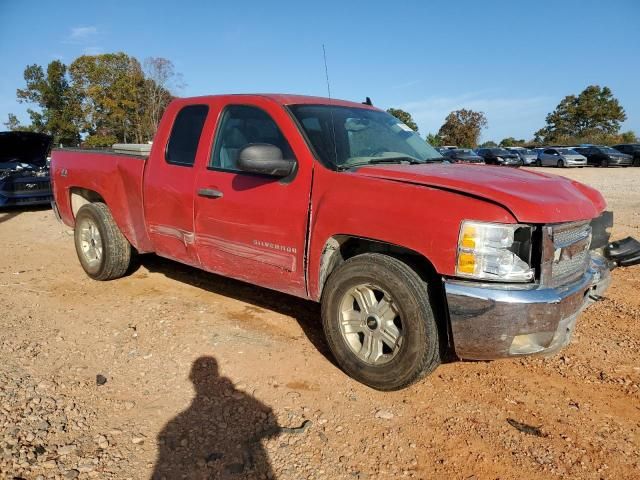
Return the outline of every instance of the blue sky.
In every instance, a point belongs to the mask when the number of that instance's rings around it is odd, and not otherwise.
[[[181,96],[246,92],[283,92],[326,96],[322,43],[326,45],[333,97],[360,101],[369,95],[377,107],[400,107],[412,113],[423,135],[437,130],[450,110],[466,107],[485,112],[489,125],[482,138],[498,140],[508,136],[531,138],[534,131],[543,126],[545,117],[566,94],[577,93],[590,84],[609,85],[629,116],[622,128],[640,131],[640,0],[578,1],[413,1],[323,2],[233,1],[134,1],[105,0],[101,2],[0,0],[0,123],[13,111],[26,121],[26,105],[17,103],[14,90],[24,85],[22,74],[26,64],[45,64],[56,58],[70,64],[78,55],[122,51],[141,59],[158,55],[172,60],[187,84],[177,93]]]

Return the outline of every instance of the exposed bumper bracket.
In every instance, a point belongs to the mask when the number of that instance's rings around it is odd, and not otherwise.
[[[627,238],[617,241],[609,243],[604,249],[604,254],[607,259],[609,259],[613,266],[620,266],[625,267],[640,264],[640,242],[632,237],[627,237]]]

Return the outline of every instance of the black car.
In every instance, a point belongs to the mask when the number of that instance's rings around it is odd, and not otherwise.
[[[511,166],[521,166],[523,162],[518,154],[502,148],[480,148],[476,150],[477,155],[481,156],[487,164]]]
[[[586,147],[575,147],[574,150],[587,158],[587,164],[604,167],[613,166],[631,166],[634,158],[630,155],[624,154],[613,148],[605,146],[588,146]]]
[[[46,204],[51,202],[52,196],[47,158],[53,138],[44,134],[29,132],[19,132],[0,132],[0,207]]]
[[[622,153],[633,156],[633,166],[640,167],[640,144],[624,144],[614,145],[613,148]]]
[[[453,163],[476,163],[483,164],[485,163],[484,158],[478,155],[471,149],[458,148],[460,149],[451,149],[444,152],[443,155],[445,159]]]

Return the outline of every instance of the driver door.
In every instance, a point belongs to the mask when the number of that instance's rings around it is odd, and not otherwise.
[[[304,253],[308,225],[312,164],[299,161],[306,153],[299,148],[303,141],[296,127],[281,106],[257,97],[253,102],[225,105],[220,114],[213,146],[206,167],[199,170],[195,183],[194,212],[195,246],[203,269],[300,296],[306,296]],[[282,151],[284,157],[298,159],[297,167],[289,177],[281,178],[244,172],[238,168],[238,154],[243,147],[256,143],[275,145]],[[298,152],[292,149],[292,142],[285,136],[284,131],[288,131],[290,136],[296,136]]]

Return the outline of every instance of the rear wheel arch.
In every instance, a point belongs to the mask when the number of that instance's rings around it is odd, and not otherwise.
[[[72,213],[75,220],[77,214],[81,207],[87,204],[92,203],[98,203],[96,202],[106,203],[103,197],[97,192],[85,188],[77,187],[72,187],[70,190],[70,202]]]

